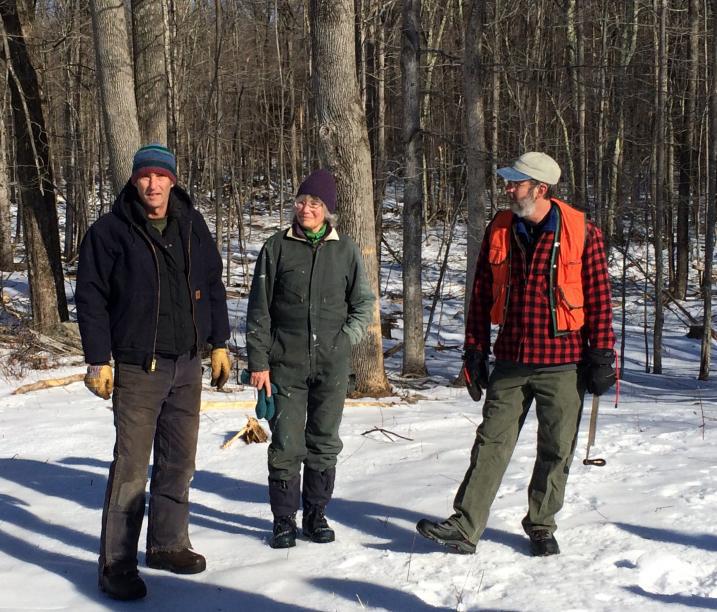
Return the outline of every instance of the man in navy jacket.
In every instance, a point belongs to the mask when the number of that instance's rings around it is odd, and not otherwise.
[[[149,145],[138,150],[134,157],[132,175],[109,212],[91,226],[81,244],[76,293],[78,319],[88,371],[84,384],[95,394],[107,400],[112,395],[116,440],[103,508],[99,568],[99,587],[112,598],[125,600],[142,598],[147,591],[137,569],[137,548],[145,507],[145,490],[150,453],[155,448],[150,490],[146,556],[147,566],[185,575],[205,570],[206,559],[192,550],[188,534],[188,489],[193,475],[198,432],[202,373],[200,353],[206,342],[212,345],[212,384],[221,387],[227,381],[231,364],[225,345],[229,332],[225,290],[221,280],[222,262],[207,225],[184,190],[176,186],[176,157],[162,145]],[[109,360],[115,358],[114,376]]]

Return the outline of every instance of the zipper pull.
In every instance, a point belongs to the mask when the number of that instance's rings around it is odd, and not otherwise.
[[[150,372],[155,372],[156,370],[157,361],[155,357],[153,356],[151,363],[150,370]]]

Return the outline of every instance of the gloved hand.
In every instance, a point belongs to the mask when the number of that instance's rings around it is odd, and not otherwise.
[[[229,377],[231,369],[231,364],[228,350],[225,348],[214,348],[211,353],[211,378],[210,385],[222,389]]]
[[[85,386],[94,394],[105,400],[110,399],[113,389],[113,372],[110,364],[102,364],[98,365],[89,365],[84,380]]]
[[[482,389],[488,387],[488,364],[487,359],[482,352],[475,349],[467,349],[464,355],[464,364],[463,371],[466,385],[471,398],[475,401],[479,401],[482,396]]]
[[[585,381],[588,392],[594,395],[600,396],[616,383],[616,375],[613,365],[615,357],[612,349],[590,349],[585,352]]]
[[[255,412],[258,419],[265,419],[268,421],[272,419],[275,413],[274,394],[278,392],[278,389],[274,383],[270,383],[272,395],[267,397],[266,393],[266,389],[262,387],[258,392],[257,405],[256,403]],[[242,383],[246,385],[250,383],[251,374],[248,370],[244,369],[241,374],[240,379]]]

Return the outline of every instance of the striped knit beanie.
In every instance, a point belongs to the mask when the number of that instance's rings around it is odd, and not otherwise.
[[[174,154],[167,148],[157,143],[154,143],[140,148],[134,155],[131,182],[134,184],[141,177],[153,173],[166,176],[170,178],[175,185],[177,183],[176,170],[176,159]]]

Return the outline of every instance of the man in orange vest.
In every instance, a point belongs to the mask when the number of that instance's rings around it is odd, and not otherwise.
[[[536,556],[559,554],[555,518],[562,506],[569,468],[573,457],[585,390],[599,396],[615,383],[610,283],[601,232],[583,213],[552,195],[561,173],[558,163],[544,152],[528,152],[497,173],[505,180],[511,210],[499,211],[488,226],[478,260],[466,327],[464,371],[471,396],[477,401],[487,388],[482,422],[478,428],[468,470],[454,500],[454,515],[439,523],[424,519],[417,523],[418,533],[459,553],[473,553],[487,523],[489,512],[531,404],[535,399],[538,422],[537,455],[528,491],[528,511],[521,524],[530,539],[530,552]],[[496,364],[489,377],[487,361],[491,346],[491,324],[500,326],[493,349]]]

